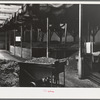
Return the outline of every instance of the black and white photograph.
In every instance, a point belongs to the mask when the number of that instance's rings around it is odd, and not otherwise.
[[[25,3],[1,3],[0,6],[0,87],[29,87],[33,88],[36,87],[52,87],[67,88],[71,88],[75,87],[78,88],[100,88],[100,31],[100,4],[87,4],[53,3],[36,4],[34,3]]]
[[[68,0],[64,1],[64,0],[60,1],[38,0],[37,1],[33,0],[25,0],[27,1],[21,0],[6,0],[4,1],[0,1],[0,99],[24,99],[22,100],[30,99],[50,99],[57,99],[55,100],[63,99],[67,100],[76,99],[80,100],[81,99],[100,99],[100,40],[100,1],[78,1]]]

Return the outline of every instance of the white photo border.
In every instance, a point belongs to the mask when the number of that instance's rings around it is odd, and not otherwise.
[[[100,88],[29,88],[13,87],[0,87],[0,99],[100,99]],[[31,3],[38,4],[38,3],[42,4],[47,3],[45,4],[54,3],[69,4],[100,4],[100,1],[69,1],[71,0],[67,1],[41,1],[43,0],[39,1],[15,1],[17,0],[11,1],[2,1],[4,0],[0,1],[0,3]]]

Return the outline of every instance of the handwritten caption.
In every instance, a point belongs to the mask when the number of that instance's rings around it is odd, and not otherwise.
[[[56,93],[54,92],[56,91],[52,90],[43,89],[43,92],[48,93]]]

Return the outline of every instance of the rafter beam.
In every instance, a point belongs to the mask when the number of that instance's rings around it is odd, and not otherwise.
[[[0,14],[0,19],[3,20],[4,20],[10,17],[11,16],[1,16]]]
[[[1,19],[0,17],[0,20],[5,21],[7,19]]]
[[[1,5],[0,3],[0,8],[9,9],[18,9],[22,7],[21,5]]]
[[[11,14],[7,13],[0,13],[0,16],[12,16],[12,12]]]
[[[17,10],[13,10],[12,8],[12,10],[6,9],[0,9],[0,13],[13,13],[18,11],[18,8]]]
[[[0,20],[0,24],[3,24],[5,21],[4,20]]]

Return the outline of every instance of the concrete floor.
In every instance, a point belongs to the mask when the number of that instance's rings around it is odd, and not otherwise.
[[[66,86],[67,87],[87,87],[85,88],[92,87],[97,87],[95,88],[99,87],[100,87],[100,86],[94,83],[87,79],[82,80],[78,78],[77,63],[75,59],[75,55],[78,55],[76,54],[75,54],[70,57],[73,59],[69,60],[69,66],[68,64],[65,68],[65,72],[66,80],[65,78]],[[26,60],[18,57],[16,57],[12,55],[8,52],[4,50],[0,50],[0,59],[4,59],[18,61],[16,62],[22,61]],[[63,75],[61,72],[60,77],[60,83],[64,82],[63,81]]]

